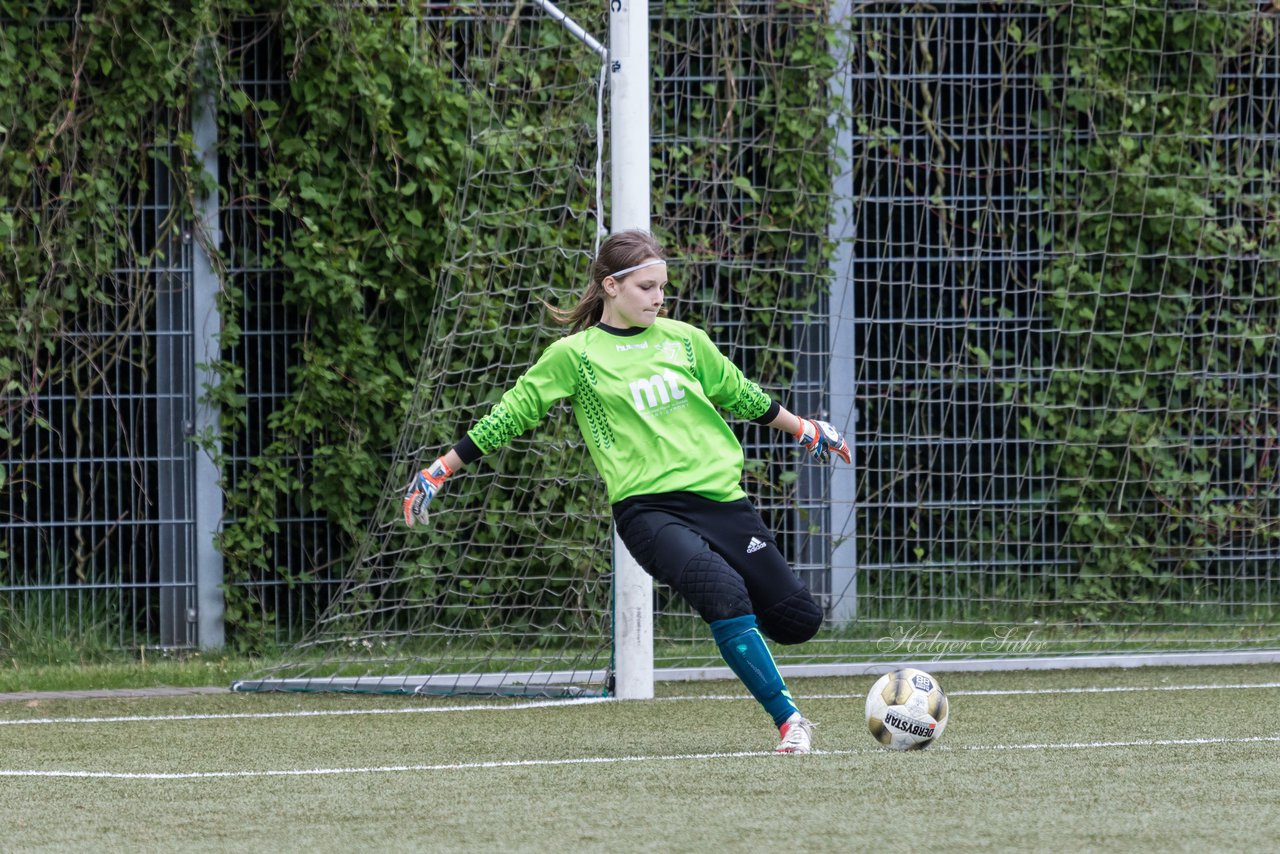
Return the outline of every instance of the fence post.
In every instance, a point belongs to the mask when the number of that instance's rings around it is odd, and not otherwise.
[[[831,360],[829,376],[831,420],[847,436],[853,457],[852,465],[836,464],[832,470],[830,499],[831,537],[830,622],[837,626],[857,617],[857,595],[856,494],[859,458],[858,416],[855,393],[856,377],[854,313],[854,288],[851,280],[854,227],[853,133],[849,125],[851,120],[850,39],[853,18],[851,0],[835,0],[829,14],[838,37],[832,47],[836,60],[831,89],[836,114],[831,118],[835,129],[832,162],[834,215],[829,232],[834,248],[828,316]]]
[[[208,446],[193,449],[197,644],[202,649],[221,649],[225,641],[223,581],[223,559],[213,542],[222,520],[224,505],[217,459],[220,455],[219,412],[206,393],[218,383],[212,367],[220,355],[221,319],[218,304],[220,282],[213,263],[221,241],[216,110],[216,81],[211,60],[212,47],[204,47],[203,77],[195,102],[193,122],[193,144],[211,190],[198,200],[193,233],[193,276],[192,299],[195,358],[193,435],[208,438]]]

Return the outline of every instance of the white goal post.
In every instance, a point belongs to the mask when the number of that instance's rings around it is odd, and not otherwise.
[[[651,229],[651,196],[649,16],[647,0],[609,0],[609,45],[606,49],[581,26],[549,0],[534,0],[546,13],[604,59],[609,82],[610,108],[609,112],[611,196],[609,215],[612,233],[630,229]],[[612,693],[620,699],[646,699],[654,696],[653,625],[653,580],[637,563],[615,532],[613,536],[613,642]]]
[[[651,199],[649,13],[647,0],[609,0],[610,26],[608,68],[610,84],[610,164],[612,195],[610,218],[613,233],[628,229],[650,230]],[[652,580],[630,554],[615,531],[613,538],[614,570],[614,694],[621,699],[645,699],[654,696],[654,617]]]

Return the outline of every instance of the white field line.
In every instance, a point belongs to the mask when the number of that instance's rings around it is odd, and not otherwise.
[[[775,757],[773,761],[796,761],[789,757],[783,758],[772,752],[746,751],[739,752],[609,757],[584,757],[540,760],[522,760],[333,768],[241,770],[200,772],[125,772],[72,770],[0,769],[0,778],[60,778],[138,780],[186,780],[332,776],[366,774],[387,774],[411,772],[437,772],[519,768],[608,765],[628,763],[708,761],[760,757]],[[1155,739],[1123,741],[973,745],[958,748],[937,747],[933,752],[980,752],[1026,750],[1094,750],[1116,748],[1190,746],[1280,743],[1280,735],[1232,738]],[[862,755],[885,752],[878,747],[858,750],[815,751],[814,758]]]
[[[1147,692],[1265,689],[1280,688],[1280,682],[1267,682],[1269,683],[1174,685],[1129,687],[1121,686],[1038,689],[1021,689],[975,690],[948,692],[948,696],[1009,696],[1047,694],[1089,694]]]
[[[0,726],[13,725],[80,724],[224,720],[234,720],[381,715],[412,714],[454,712],[523,710],[564,706],[585,705],[609,702],[611,698],[601,697],[537,701],[508,704],[473,704],[452,706],[379,708],[367,709],[303,710],[283,712],[209,713],[192,714],[48,718],[0,720]]]
[[[302,710],[282,712],[208,713],[164,715],[45,718],[0,720],[0,726],[196,721],[274,719],[378,715],[426,714],[485,711],[515,711],[613,702],[609,697],[589,697],[563,700],[548,700],[501,704],[493,703],[446,706],[409,706],[389,708],[323,710]],[[1128,693],[1218,690],[1252,690],[1280,688],[1280,682],[1261,683],[1173,685],[1169,686],[1120,686],[1065,688],[973,690],[947,692],[949,697],[968,696],[998,697],[1005,696]],[[744,694],[729,695],[686,695],[656,698],[663,702],[712,700],[719,701],[743,701],[752,699]],[[802,696],[800,700],[862,700],[862,694],[815,694]]]
[[[964,746],[958,749],[968,751],[1055,750],[1092,749],[1138,747],[1193,746],[1245,744],[1280,743],[1280,735],[1229,738],[1225,737],[1174,739],[1148,739],[1108,742],[1078,742],[977,745]]]
[[[1058,688],[967,690],[946,691],[947,697],[972,696],[1009,696],[1131,693],[1219,690],[1247,690],[1280,688],[1280,681],[1265,683],[1169,685],[1157,686],[1121,686]],[[859,694],[803,694],[797,698],[801,701],[813,699],[856,699],[864,696]],[[664,698],[685,700],[702,699],[741,699],[745,697],[730,695],[687,695],[689,696]]]

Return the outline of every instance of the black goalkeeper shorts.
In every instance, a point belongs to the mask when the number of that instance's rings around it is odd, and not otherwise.
[[[717,502],[692,493],[678,492],[630,497],[612,506],[618,534],[634,558],[652,577],[676,591],[708,622],[755,613],[764,634],[782,643],[796,643],[811,638],[822,622],[822,611],[778,549],[774,537],[750,501]]]

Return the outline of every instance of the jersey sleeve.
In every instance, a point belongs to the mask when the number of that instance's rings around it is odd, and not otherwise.
[[[571,349],[564,345],[562,338],[548,347],[537,361],[504,393],[499,401],[466,434],[483,453],[487,454],[510,443],[515,438],[539,423],[557,401],[571,396],[576,388]]]
[[[746,378],[742,371],[720,352],[706,333],[695,327],[692,331],[692,343],[694,355],[694,370],[708,398],[715,404],[740,419],[755,421],[771,411],[774,402],[756,383]]]

